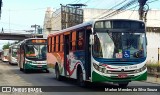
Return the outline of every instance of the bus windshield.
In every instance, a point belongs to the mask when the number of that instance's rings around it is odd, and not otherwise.
[[[103,58],[141,58],[146,57],[146,44],[143,43],[147,43],[145,41],[145,33],[141,33],[125,32],[102,32],[98,31],[100,32],[95,32],[94,39],[93,51],[93,55],[94,57]]]
[[[37,44],[34,45],[30,44],[29,46],[29,44],[25,46],[26,59],[27,58],[31,60],[46,60],[46,48],[47,50],[46,45],[35,45]]]
[[[12,57],[17,57],[17,50],[18,49],[14,48],[12,50]]]

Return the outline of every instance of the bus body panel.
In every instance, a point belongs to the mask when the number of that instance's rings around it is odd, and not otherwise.
[[[63,70],[64,65],[63,67],[64,59],[64,53],[47,53],[47,64],[49,68],[55,68],[56,62],[59,67],[60,71],[61,74]]]
[[[17,59],[17,46],[18,45],[14,44],[10,46],[9,49],[9,55],[8,59],[10,64],[18,64]]]
[[[47,39],[48,39],[48,47],[47,60],[47,64],[54,68],[55,64],[57,63],[60,69],[61,75],[67,77],[77,79],[78,74],[77,72],[78,66],[80,66],[82,70],[83,74],[83,80],[85,81],[96,82],[109,82],[120,83],[126,82],[146,80],[147,78],[146,57],[146,43],[145,26],[144,22],[138,20],[118,19],[109,19],[107,20],[99,20],[87,23],[83,23],[79,25],[74,26],[49,35]],[[106,36],[105,40],[103,38],[102,41],[111,41],[113,43],[107,46],[112,46],[112,47],[108,49],[112,51],[107,51],[107,48],[101,48],[101,51],[96,54],[94,49],[96,49],[94,45],[99,45],[98,49],[100,50],[99,47],[104,47],[102,42],[100,41],[101,37],[104,36],[106,35]],[[82,32],[86,35],[84,36],[83,37],[84,42],[83,44],[85,48],[82,50],[78,50],[80,40],[78,39],[80,31],[84,31]],[[60,53],[57,47],[61,46],[62,42],[57,39],[57,37],[61,37],[63,34],[63,50],[63,56],[59,57]],[[131,44],[131,43],[138,44],[133,47],[139,47],[143,48],[138,51],[138,49],[135,53],[135,49],[129,49],[128,45]],[[115,54],[114,56],[110,57],[108,57],[110,53]],[[124,48],[122,44],[123,44],[127,45],[127,48]],[[106,58],[102,58],[96,56],[102,56],[106,56]],[[94,42],[97,38],[100,42]],[[132,37],[133,42],[128,38]],[[122,47],[118,50],[115,50],[119,47]],[[115,35],[114,39],[111,38]],[[87,34],[87,31],[91,33]],[[103,55],[98,55],[98,53],[101,54]],[[77,34],[75,35],[73,37],[73,34]],[[118,47],[113,47],[113,46],[117,46]],[[125,35],[127,36],[125,39]],[[143,55],[139,54],[143,53]],[[56,45],[59,44],[59,46]],[[77,49],[72,49],[75,48]]]
[[[105,68],[105,70],[104,71],[100,70],[102,71],[98,71],[94,65],[92,65],[92,82],[99,82],[104,81],[111,82],[115,82],[130,81],[128,82],[135,81],[142,81],[147,79],[147,69],[145,63],[146,65],[146,60],[140,64],[132,65],[120,66],[110,65],[106,65],[99,67],[99,69],[101,68]],[[93,59],[94,60],[91,62],[95,63],[99,63]],[[121,77],[118,75],[124,75],[123,74],[127,76]]]

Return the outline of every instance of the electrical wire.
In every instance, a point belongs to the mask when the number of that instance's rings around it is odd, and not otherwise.
[[[78,0],[76,3],[76,4],[80,2],[82,0]]]
[[[99,18],[99,19],[108,18],[113,16],[119,13],[119,12],[124,10],[134,4],[137,3],[137,0],[133,0],[129,2],[123,6],[116,10],[112,12],[111,13]]]
[[[20,11],[34,11],[45,10],[47,8],[37,8],[35,9],[19,9],[15,10],[9,9],[2,9],[5,11],[17,12]]]
[[[123,1],[114,6],[101,14],[98,16],[97,16],[93,18],[97,18],[104,14],[105,14],[111,11],[111,10],[124,3],[126,0],[123,0]]]
[[[86,4],[92,0],[88,0],[83,4]]]
[[[132,10],[132,12],[128,19],[130,19],[130,18],[134,12],[137,6],[137,4],[134,8],[133,6],[134,10]]]
[[[149,1],[146,3],[152,3],[160,0],[153,0],[149,2]]]

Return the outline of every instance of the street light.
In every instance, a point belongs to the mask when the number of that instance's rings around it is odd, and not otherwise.
[[[37,27],[40,28],[40,25],[38,25],[34,24],[36,25],[31,25],[31,28],[35,28],[34,38],[35,37],[36,39],[36,33]]]

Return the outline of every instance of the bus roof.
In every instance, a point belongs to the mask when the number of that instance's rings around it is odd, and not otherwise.
[[[58,31],[54,33],[49,34],[48,37],[49,37],[53,35],[60,34],[68,31],[73,30],[86,26],[90,25],[93,26],[93,24],[97,21],[112,20],[110,21],[118,20],[131,21],[136,21],[145,23],[141,20],[129,19],[96,19],[98,20],[94,20],[86,22],[85,22],[81,24],[76,25],[62,30]]]
[[[25,39],[21,41],[18,43],[16,44],[19,45],[20,45],[28,40],[35,39],[43,39],[48,40],[45,38],[29,38]]]
[[[13,44],[8,47],[10,48],[16,46],[17,46],[17,44]]]
[[[55,32],[57,33],[52,33],[48,35],[48,37],[54,35],[63,33],[68,31],[77,29],[82,27],[91,25],[92,26],[94,22],[95,21],[88,21],[90,22],[85,22],[81,24],[76,25],[65,29]]]

